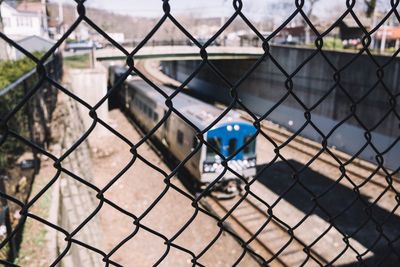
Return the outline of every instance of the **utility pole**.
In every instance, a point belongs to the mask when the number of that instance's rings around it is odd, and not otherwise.
[[[58,13],[57,26],[56,30],[57,34],[61,36],[63,34],[64,34],[63,26],[64,18],[64,9],[63,5],[62,0],[58,0]]]
[[[64,19],[63,16],[63,4],[61,0],[59,0],[58,3],[58,23],[60,26]]]
[[[48,22],[47,5],[47,0],[41,0],[41,4],[42,12],[41,10],[42,17],[41,15],[42,21],[42,29],[43,33],[42,33],[44,37],[48,38],[49,37],[48,26]]]
[[[388,27],[386,21],[385,24],[381,27],[383,27],[383,30],[381,38],[380,49],[380,53],[383,54],[385,50],[386,44],[387,33],[387,29]]]
[[[4,40],[0,40],[0,60],[7,60],[10,58],[8,52],[8,45]],[[3,0],[0,0],[0,31],[4,33],[4,29],[3,18],[1,12],[1,7],[3,3]]]
[[[226,21],[226,18],[224,12],[221,12],[220,25],[221,29],[222,28]],[[225,31],[223,31],[220,36],[220,37],[222,41],[222,46],[225,46],[226,41],[225,38],[226,38]],[[227,0],[223,0],[222,3],[222,7],[224,4]]]
[[[311,42],[310,31],[311,31],[310,27],[307,23],[306,21],[302,22],[304,23],[305,39],[305,43],[306,45]],[[315,3],[319,1],[320,0],[310,0],[309,3],[309,7],[306,13],[307,16],[310,21],[311,19],[311,18],[313,10]]]
[[[376,8],[377,0],[364,0],[364,4],[366,5],[366,14],[367,18],[370,18],[371,22],[371,27],[370,25],[371,30],[376,24],[377,20]],[[371,41],[370,45],[371,49],[374,49],[375,47],[375,35],[372,35],[371,37]]]

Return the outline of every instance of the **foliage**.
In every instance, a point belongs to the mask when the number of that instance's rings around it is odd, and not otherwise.
[[[16,264],[20,266],[35,266],[40,267],[49,266],[49,259],[38,257],[33,257],[33,255],[40,255],[45,248],[46,250],[46,235],[48,232],[45,225],[41,224],[34,220],[27,220],[23,230],[23,237],[18,255],[14,262]],[[47,190],[32,208],[32,212],[38,216],[44,218],[48,218],[51,204],[51,191]],[[34,180],[32,186],[32,191],[31,195],[35,195],[46,185],[47,179],[46,173],[48,174],[48,170],[41,171]]]
[[[78,41],[74,38],[67,37],[69,38],[66,39],[66,43],[70,43]]]
[[[30,59],[25,57],[25,58],[18,60],[14,60],[0,61],[0,88],[0,92],[5,87],[35,67],[35,63]],[[25,94],[25,91],[22,84],[21,84],[4,95],[0,96],[0,120],[12,109]],[[20,154],[24,149],[22,144],[18,142],[8,140],[0,146],[0,173],[3,171],[9,160],[13,158],[13,156]],[[28,131],[26,106],[21,111],[14,115],[13,119],[8,122],[8,127],[26,136]],[[27,79],[27,88],[31,87],[37,79],[36,75],[33,75]],[[35,56],[40,56],[40,53],[35,53]]]
[[[26,57],[25,58],[18,60],[14,61],[10,60],[4,61],[0,61],[0,88],[3,88],[27,72],[35,67],[35,63],[30,59]]]
[[[44,83],[40,85],[40,91],[32,96],[16,113],[12,115],[12,119],[7,121],[7,127],[11,130],[19,135],[35,142],[40,145],[43,140],[36,136],[34,132],[41,133],[45,132],[46,123],[39,114],[44,114],[43,109],[47,109],[47,112],[51,112],[55,106],[56,97],[50,97],[55,95],[51,87]],[[30,89],[34,88],[38,81],[38,76],[36,72],[33,73],[17,84],[10,90],[0,97],[0,122],[12,110],[16,107]],[[27,58],[14,61],[0,61],[0,76],[1,86],[0,92],[8,85],[16,80],[26,73],[35,68],[35,63]],[[23,143],[13,138],[7,137],[4,143],[0,145],[0,174],[5,171],[6,166],[13,163],[17,157],[28,148]],[[62,59],[60,54],[52,56],[50,60],[46,65],[47,74],[53,79],[60,80],[62,73]],[[41,58],[44,53],[38,52],[33,53],[36,58]],[[1,130],[0,132],[0,140],[1,138]],[[40,101],[43,100],[44,104]]]
[[[90,57],[88,53],[85,54],[75,55],[67,57],[64,57],[64,63],[66,67],[73,68],[79,68],[77,69],[86,68],[90,68]]]
[[[343,44],[341,39],[340,38],[326,37],[323,39],[324,43],[323,47],[326,49],[343,49]]]

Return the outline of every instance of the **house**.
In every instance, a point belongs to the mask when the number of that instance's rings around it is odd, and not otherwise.
[[[357,21],[356,21],[350,17],[347,17],[337,23],[336,22],[336,26],[339,30],[339,36],[342,41],[345,48],[352,47],[361,47],[361,41],[365,34],[363,29],[364,28],[368,31],[371,27],[372,20],[369,18],[359,16],[358,20],[363,27],[362,29]],[[370,47],[374,46],[372,43]]]
[[[32,53],[35,52],[45,52],[49,50],[55,43],[55,41],[45,38],[38,36],[32,35],[34,36],[29,36],[19,40],[15,42],[28,51]],[[24,54],[18,50],[13,48],[12,52],[15,54],[12,54],[13,58],[18,59],[24,56]]]
[[[42,7],[42,3],[38,2],[21,2],[15,6],[10,3],[12,2],[2,2],[1,6],[0,6],[3,23],[3,32],[12,39],[20,37],[24,37],[28,36],[35,35],[43,37],[47,37],[47,19],[45,15]]]
[[[376,35],[376,39],[380,46],[382,51],[387,47],[394,47],[396,51],[400,46],[400,26],[389,26],[383,25],[377,30]]]
[[[338,25],[339,29],[340,37],[343,41],[348,40],[356,40],[360,41],[363,36],[365,35],[362,29],[357,25],[349,25],[345,22],[344,21],[340,21]]]
[[[3,32],[8,37],[30,52],[48,50],[51,41],[48,40],[47,18],[46,13],[45,5],[44,1],[40,2],[27,2],[3,1],[0,6],[0,10],[3,22]],[[14,47],[10,45],[7,45],[7,52],[1,54],[2,59],[16,59],[21,57],[24,55]]]

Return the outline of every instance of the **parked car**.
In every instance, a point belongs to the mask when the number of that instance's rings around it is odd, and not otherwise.
[[[72,42],[66,43],[65,50],[65,51],[69,51],[74,52],[78,50],[90,50],[94,48],[95,49],[99,49],[103,48],[103,44],[102,46],[100,43],[89,40],[89,41]]]

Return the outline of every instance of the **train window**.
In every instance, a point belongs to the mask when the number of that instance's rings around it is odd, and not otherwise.
[[[208,138],[207,141],[209,144],[211,146],[216,150],[220,152],[221,152],[222,146],[221,138],[217,137],[210,137],[212,138]],[[207,146],[206,159],[208,161],[215,161],[216,158],[215,158],[217,154],[211,148]]]
[[[243,151],[245,159],[246,158],[250,158],[255,157],[255,139],[248,144],[248,145],[244,147]],[[252,136],[246,136],[244,139],[244,143],[247,143],[250,139],[251,141]]]
[[[156,122],[158,122],[158,113],[154,112],[153,115],[153,120]]]
[[[178,130],[177,131],[177,141],[180,145],[184,145],[183,144],[184,135],[182,131]]]
[[[196,148],[198,144],[198,140],[196,136],[193,136],[192,147],[192,149],[195,149]]]
[[[233,154],[236,150],[237,140],[236,138],[232,138],[229,140],[228,149],[228,154],[229,156]]]
[[[170,116],[168,116],[165,121],[164,123],[164,127],[167,131],[168,130],[169,120],[170,120]],[[165,117],[167,113],[165,110],[164,113],[164,117]]]

